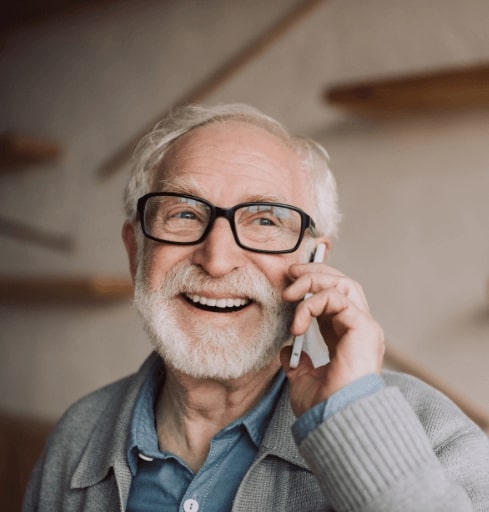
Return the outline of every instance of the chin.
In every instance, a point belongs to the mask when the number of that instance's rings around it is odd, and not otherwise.
[[[182,266],[182,270],[176,267],[157,291],[146,288],[142,279],[137,280],[135,291],[135,305],[144,320],[144,325],[155,348],[168,367],[194,378],[228,380],[240,378],[247,374],[258,372],[271,364],[281,348],[290,339],[290,327],[294,312],[294,305],[282,301],[279,294],[258,271],[249,270],[220,280],[212,279],[197,268]],[[181,299],[184,292],[189,296],[192,285],[195,289],[214,290],[216,296],[249,296],[252,289],[250,300],[241,306],[233,306],[232,311],[203,304],[199,293],[199,315],[189,313],[189,307],[196,307]],[[248,308],[255,313],[245,315]]]
[[[165,335],[154,325],[146,324],[146,329],[155,349],[163,359],[168,367],[191,377],[201,379],[211,379],[225,381],[238,379],[248,374],[256,373],[268,366],[276,359],[278,353],[287,340],[288,336],[264,336],[263,329],[247,336],[237,330],[231,329],[219,329],[201,328],[199,332],[188,333],[178,328],[173,329],[168,326],[168,317],[165,326]]]

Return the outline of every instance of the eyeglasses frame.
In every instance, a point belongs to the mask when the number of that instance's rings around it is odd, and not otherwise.
[[[143,234],[147,238],[160,243],[166,243],[174,245],[197,245],[205,240],[212,229],[217,218],[222,217],[226,218],[229,222],[234,239],[237,245],[242,249],[254,252],[268,254],[285,254],[295,252],[299,247],[303,239],[306,230],[309,229],[314,237],[315,223],[312,217],[299,208],[289,204],[274,202],[262,201],[253,201],[240,203],[230,208],[221,208],[202,198],[188,194],[173,192],[150,192],[139,198],[137,202],[137,216],[140,223]],[[293,248],[284,250],[267,250],[251,248],[241,243],[237,231],[234,218],[236,210],[240,208],[254,205],[263,206],[271,206],[284,207],[297,212],[301,218],[301,230],[296,244]],[[202,235],[198,240],[190,242],[178,242],[166,240],[156,237],[148,233],[146,229],[144,215],[146,204],[151,197],[165,197],[167,196],[174,197],[181,197],[198,201],[209,207],[210,213],[208,224]]]

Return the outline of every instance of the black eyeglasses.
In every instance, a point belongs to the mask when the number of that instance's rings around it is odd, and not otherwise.
[[[220,208],[201,198],[190,195],[168,192],[156,192],[145,195],[138,200],[137,209],[143,233],[148,238],[158,242],[180,245],[193,245],[202,242],[210,232],[216,219],[223,216],[229,221],[234,238],[238,246],[244,249],[261,253],[290,253],[298,249],[307,228],[314,232],[315,224],[311,217],[299,208],[286,204],[270,202],[249,202],[241,203],[231,208]]]

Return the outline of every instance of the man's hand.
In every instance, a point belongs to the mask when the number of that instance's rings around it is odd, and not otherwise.
[[[302,353],[298,368],[292,369],[289,365],[291,347],[283,348],[281,355],[282,365],[290,382],[292,407],[296,415],[300,416],[315,405],[325,400],[335,392],[359,378],[374,373],[380,373],[384,352],[384,340],[382,328],[371,316],[366,298],[360,285],[337,270],[325,264],[311,263],[292,265],[289,270],[290,275],[294,281],[283,293],[284,301],[299,302],[291,328],[292,335],[296,336],[304,333],[310,325],[313,317],[317,318],[320,330],[330,353],[330,362],[324,366],[315,369],[307,353]],[[308,292],[313,294],[310,298],[300,301]]]

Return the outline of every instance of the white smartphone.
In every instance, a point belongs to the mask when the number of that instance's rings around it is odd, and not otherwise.
[[[304,345],[304,341],[309,331],[315,327],[314,325],[311,325],[305,333],[294,338],[292,352],[289,364],[291,368],[297,368]],[[323,262],[326,248],[325,244],[319,244],[316,249],[312,261],[318,263]],[[312,296],[312,293],[307,293],[304,299],[306,299]]]

